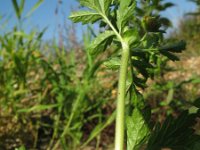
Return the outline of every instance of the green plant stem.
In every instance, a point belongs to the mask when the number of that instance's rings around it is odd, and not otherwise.
[[[120,42],[121,42],[122,46],[121,67],[120,65],[119,81],[118,90],[117,107],[116,123],[115,136],[115,150],[123,150],[124,144],[124,128],[125,124],[124,123],[125,119],[125,114],[124,112],[125,108],[125,104],[126,86],[127,73],[128,67],[128,63],[130,55],[128,42],[125,41],[124,42],[122,37],[114,27],[107,17],[103,15],[102,15],[105,20],[111,28],[115,33]]]
[[[115,138],[115,150],[123,150],[124,144],[124,128],[125,114],[124,112],[125,108],[125,104],[126,86],[127,73],[128,67],[129,55],[130,55],[128,43],[126,42],[122,42],[122,49],[121,64],[119,76],[118,94],[117,105],[116,125]]]

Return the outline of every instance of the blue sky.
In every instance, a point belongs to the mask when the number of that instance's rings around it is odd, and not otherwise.
[[[70,21],[66,18],[69,16],[71,10],[75,10],[78,9],[78,3],[74,0],[61,0],[63,1],[62,5],[58,5],[58,0],[44,0],[43,4],[36,10],[30,18],[26,21],[25,26],[26,29],[29,30],[33,27],[37,27],[37,28],[41,29],[45,27],[49,27],[44,36],[44,39],[50,39],[53,37],[57,36],[56,33],[57,35],[56,29],[57,31],[58,24],[62,24],[66,23],[66,24],[70,25]],[[183,14],[190,11],[194,11],[196,6],[192,3],[185,0],[168,0],[166,1],[172,2],[176,4],[176,6],[167,10],[163,15],[169,17],[173,22],[176,27],[178,23],[178,21]],[[8,30],[16,23],[16,21],[12,5],[11,0],[0,0],[0,15],[6,15],[6,18],[10,17],[10,21],[7,24],[5,29],[2,30]],[[25,9],[25,13],[34,5],[37,0],[26,0]],[[83,29],[84,28],[80,24],[76,24],[78,37],[79,36],[80,36]],[[55,13],[56,7],[59,10],[57,16]]]

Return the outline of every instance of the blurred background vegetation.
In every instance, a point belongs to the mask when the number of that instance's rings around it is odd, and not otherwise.
[[[24,12],[26,4],[25,0],[18,1],[12,0],[11,8],[15,11],[15,16],[18,20],[11,29],[4,30],[9,23],[9,17],[0,14],[1,27],[0,42],[0,150],[10,150],[14,149],[23,150],[27,149],[52,150],[56,144],[61,149],[112,149],[112,145],[114,136],[114,123],[117,80],[117,72],[108,70],[103,63],[105,60],[115,48],[110,47],[106,53],[98,55],[91,56],[87,50],[87,47],[96,35],[96,31],[98,27],[89,26],[85,27],[82,34],[77,34],[77,28],[73,25],[64,24],[63,28],[59,28],[54,32],[59,36],[53,37],[49,40],[44,40],[43,37],[46,32],[48,27],[41,30],[34,27],[29,27],[29,33],[24,26],[24,21],[28,19],[32,14],[43,2],[43,0],[38,0],[29,10]],[[162,20],[166,28],[171,28],[165,39],[166,42],[182,39],[187,42],[187,50],[178,55],[181,60],[173,64],[166,57],[162,57],[162,62],[154,80],[149,80],[146,89],[140,89],[145,98],[153,109],[152,121],[158,121],[163,122],[167,115],[177,116],[181,110],[189,109],[192,112],[195,108],[188,105],[200,97],[200,0],[190,0],[195,4],[197,9],[193,12],[186,13],[180,20],[177,27],[174,29],[172,23],[166,18]],[[174,7],[173,4],[165,6],[158,6],[157,11],[164,11],[169,7]],[[196,124],[197,131],[200,135],[200,124]],[[148,6],[143,5],[144,10],[148,9]],[[62,1],[58,1],[58,5],[62,5]],[[56,8],[55,14],[60,9]]]

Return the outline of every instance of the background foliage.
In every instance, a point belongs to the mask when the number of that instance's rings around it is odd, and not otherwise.
[[[109,47],[107,51],[103,53],[96,53],[92,56],[87,49],[90,43],[96,36],[91,26],[89,25],[83,37],[83,42],[79,43],[76,38],[75,34],[75,30],[70,30],[68,45],[58,44],[55,38],[50,42],[45,42],[41,40],[46,29],[39,31],[34,29],[27,33],[23,27],[23,20],[31,15],[33,11],[37,11],[37,9],[43,0],[38,1],[26,15],[24,11],[25,0],[18,1],[12,0],[18,23],[9,31],[0,35],[0,127],[0,149],[53,149],[56,144],[61,149],[77,149],[81,148],[94,149],[96,148],[111,149],[114,135],[113,123],[114,123],[117,80],[116,71],[110,71],[106,67],[113,69],[119,68],[118,58],[119,56],[117,47]],[[198,7],[197,12],[192,12],[180,21],[179,30],[167,38],[162,37],[164,43],[169,43],[175,39],[183,39],[187,41],[187,50],[182,54],[178,55],[181,61],[175,65],[170,63],[169,56],[173,61],[179,58],[170,53],[164,54],[165,56],[157,58],[155,62],[157,66],[152,72],[148,63],[143,65],[144,70],[140,70],[142,64],[138,60],[134,60],[136,74],[138,81],[134,81],[140,88],[136,89],[145,96],[144,98],[140,97],[142,101],[147,101],[152,109],[152,116],[149,122],[150,126],[156,124],[154,131],[145,147],[149,150],[154,150],[168,147],[174,149],[183,149],[198,150],[199,146],[199,137],[192,134],[195,132],[199,134],[199,123],[194,119],[198,117],[199,113],[190,114],[200,108],[199,101],[200,92],[199,89],[200,81],[198,68],[200,64],[199,52],[200,48],[199,42],[199,0],[195,1]],[[153,0],[151,5],[142,0],[136,14],[139,17],[131,22],[141,30],[138,36],[144,35],[145,30],[153,32],[158,30],[162,26],[161,31],[171,26],[170,20],[158,14],[174,4],[163,1]],[[156,39],[150,34],[145,43],[148,48],[148,42]],[[98,20],[98,14],[93,18],[88,18],[87,22],[92,22]],[[133,116],[141,116],[141,114],[135,110]],[[144,59],[153,58],[150,52]],[[134,58],[143,57],[143,54],[138,53]],[[102,21],[99,28],[107,27]],[[112,55],[116,58],[113,59],[106,59]],[[111,18],[117,14],[111,13]],[[149,18],[153,11],[154,16]],[[139,74],[143,75],[142,80]]]

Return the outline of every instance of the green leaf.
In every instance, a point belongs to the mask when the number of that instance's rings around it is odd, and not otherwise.
[[[160,38],[160,36],[156,33],[150,33],[146,34],[146,35],[143,41],[142,42],[142,43],[144,47],[144,48],[148,48],[146,49],[156,47],[158,45]]]
[[[87,7],[98,12],[99,13],[101,13],[105,15],[106,14],[108,14],[110,6],[112,2],[112,0],[80,0],[80,4],[83,6]]]
[[[19,20],[21,17],[20,9],[18,5],[17,0],[12,0],[12,4],[14,8],[15,12],[16,15]]]
[[[179,58],[175,55],[169,52],[164,50],[160,50],[160,53],[165,56],[169,59],[173,61],[179,61]]]
[[[145,106],[145,103],[143,95],[136,89],[134,89],[134,91],[132,95],[132,102],[133,106],[138,108],[142,110]]]
[[[160,11],[163,11],[173,6],[174,6],[174,4],[170,2],[168,2],[164,4],[158,4],[158,6],[156,6],[156,9]]]
[[[119,69],[120,65],[120,61],[121,62],[119,57],[114,57],[112,58],[111,58],[104,62],[104,64],[107,68],[112,69]]]
[[[40,5],[45,1],[43,0],[38,0],[36,4],[32,7],[30,11],[27,13],[26,18],[30,17],[36,9],[38,9]]]
[[[105,2],[104,1],[105,5],[104,3],[104,9],[107,14],[109,11],[110,6],[113,2],[113,0],[104,0]]]
[[[164,8],[166,9],[170,7],[174,6],[174,3],[168,2],[164,4]]]
[[[184,41],[180,41],[180,42],[170,45],[162,47],[161,49],[160,47],[160,50],[165,51],[167,51],[179,53],[186,49],[186,42]]]
[[[153,68],[153,65],[148,62],[146,62],[143,60],[134,60],[133,58],[132,62],[134,66],[135,65],[141,68],[145,68],[143,69],[148,68]]]
[[[87,7],[93,10],[96,10],[96,7],[94,3],[94,0],[80,0],[80,4],[83,6]]]
[[[136,28],[132,29],[130,29],[124,32],[123,36],[124,40],[128,42],[130,45],[138,41],[139,37],[138,29]]]
[[[116,34],[112,31],[106,31],[102,33],[97,36],[88,48],[88,49],[91,55],[92,54],[96,54],[100,52],[105,50],[110,42],[109,40],[111,39],[108,39],[112,37]]]
[[[15,150],[26,150],[25,146],[20,146],[19,148],[15,148]]]
[[[117,25],[119,29],[120,33],[124,27],[129,20],[131,16],[132,18],[134,14],[133,14],[136,7],[136,1],[133,2],[132,0],[121,0],[120,3],[119,10],[117,12]]]
[[[159,20],[161,24],[165,27],[171,27],[172,25],[171,21],[167,18],[163,17],[162,16]]]
[[[149,130],[148,126],[145,121],[141,112],[136,107],[133,112],[132,116],[128,116],[126,120],[127,130],[127,150],[139,150],[144,143],[149,134]]]
[[[101,9],[104,14],[107,14],[109,10],[109,8],[111,4],[112,0],[97,0],[95,1],[99,1],[99,3],[101,7]]]
[[[102,17],[97,13],[89,11],[80,11],[78,12],[73,12],[69,17],[72,21],[76,23],[78,22],[82,22],[82,24],[93,23],[100,19]]]
[[[192,145],[193,147],[196,142],[200,141],[200,137],[195,135],[195,131],[193,128],[196,122],[196,118],[198,117],[198,113],[193,114],[189,114],[188,111],[185,111],[181,113],[181,115],[176,118],[171,117],[173,116],[168,116],[167,118],[162,125],[162,126],[158,123],[155,128],[150,137],[146,150],[159,150],[166,147],[175,150],[184,149],[184,150],[188,149],[192,149],[190,148]]]

